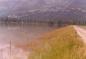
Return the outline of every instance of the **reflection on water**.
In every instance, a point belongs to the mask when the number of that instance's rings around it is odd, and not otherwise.
[[[41,36],[42,36],[42,34],[52,30],[56,28],[55,27],[41,26],[37,26],[33,25],[35,26],[31,25],[14,25],[16,26],[12,25],[0,25],[0,59],[27,59],[27,55],[29,52],[27,54],[27,51],[23,51],[22,49],[17,47],[16,49],[15,44],[20,44],[18,45],[22,44],[23,44],[23,45],[28,43],[30,41],[36,39]],[[11,41],[11,45],[10,43]]]
[[[10,47],[10,45],[7,45],[7,44],[6,45],[3,45],[4,47],[2,47],[2,48],[0,47],[0,59],[27,59],[28,58],[29,52],[27,52],[22,50],[23,49],[17,48],[15,46],[12,46]],[[10,49],[10,48],[12,48]]]
[[[28,40],[32,40],[37,38],[41,36],[42,36],[42,34],[52,30],[56,28],[55,27],[43,26],[27,25],[14,25],[16,26],[8,25],[3,25],[5,26],[0,26],[0,43],[6,43],[10,41],[11,39],[13,43],[21,43],[25,44],[22,42],[26,42],[27,44]]]

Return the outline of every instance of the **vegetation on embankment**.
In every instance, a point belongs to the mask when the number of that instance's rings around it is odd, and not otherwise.
[[[40,39],[36,40],[35,41],[30,44],[32,45],[28,45],[31,50],[32,48],[31,52],[32,50],[31,54],[30,54],[28,59],[86,59],[86,55],[85,52],[86,54],[85,48],[82,42],[81,41],[80,37],[78,36],[75,30],[72,26],[67,27],[61,28],[59,29],[46,34],[42,37]]]

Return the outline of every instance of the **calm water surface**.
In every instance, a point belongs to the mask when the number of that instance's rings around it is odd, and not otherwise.
[[[43,35],[41,34],[54,30],[55,28],[56,27],[43,26],[39,26],[35,25],[37,26],[33,25],[14,25],[16,26],[12,25],[1,25],[0,28],[0,43],[3,43],[1,44],[5,43],[9,43],[11,39],[12,43],[18,43],[22,44],[23,42],[23,44],[28,43],[29,40],[33,40],[39,38],[41,36]]]
[[[36,39],[43,35],[45,33],[53,30],[57,28],[53,27],[45,26],[29,25],[14,25],[16,26],[12,25],[0,25],[0,59],[15,59],[15,57],[18,59],[28,59],[28,54],[30,54],[30,51],[25,51],[21,48],[15,47],[15,43],[16,44],[22,45],[23,43],[23,45],[28,43],[28,42]]]

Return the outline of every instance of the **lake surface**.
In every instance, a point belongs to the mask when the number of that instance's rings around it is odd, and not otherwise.
[[[19,45],[17,44],[22,45],[29,43],[28,42],[36,39],[42,36],[43,36],[43,34],[54,30],[55,29],[57,28],[55,27],[44,26],[30,25],[5,25],[7,24],[4,25],[0,24],[0,59],[15,59],[15,57],[18,59],[28,59],[28,53],[30,53],[30,51],[25,51],[21,48],[15,47],[15,44]]]
[[[23,44],[28,43],[28,41],[36,39],[43,35],[45,33],[53,30],[57,28],[54,27],[44,26],[30,25],[0,25],[0,43],[3,43],[1,44],[5,43],[9,43],[11,39],[12,43],[15,43],[18,44],[16,43],[20,44],[18,43]]]

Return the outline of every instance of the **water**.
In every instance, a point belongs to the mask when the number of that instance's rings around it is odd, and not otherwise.
[[[14,25],[16,26],[8,25],[9,26],[4,25],[6,26],[0,26],[0,43],[8,43],[11,39],[12,43],[23,43],[24,45],[25,41],[27,44],[29,40],[33,40],[38,38],[44,34],[45,33],[53,30],[54,29],[56,28],[54,27],[44,26],[30,25],[20,25],[22,26],[18,25]]]
[[[26,54],[27,56],[27,51],[24,51],[20,48],[14,46],[19,44],[20,45],[28,44],[28,42],[36,39],[40,37],[45,33],[51,31],[55,29],[55,27],[44,26],[30,25],[0,25],[0,54],[3,56],[0,56],[0,59],[13,59],[17,58],[18,59],[23,59],[21,58],[26,59],[27,59]],[[13,54],[12,55],[11,57],[9,53]],[[30,52],[29,50],[28,53]]]

